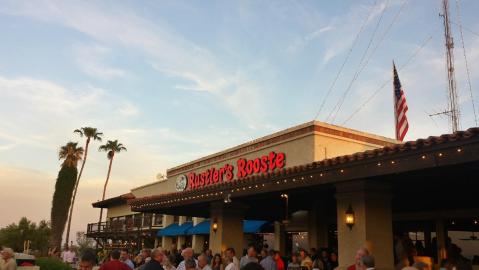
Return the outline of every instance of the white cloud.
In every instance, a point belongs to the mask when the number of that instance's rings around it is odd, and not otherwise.
[[[119,108],[118,106],[117,112],[124,116],[135,116],[139,114],[139,109],[135,106],[129,102],[124,102]]]
[[[294,53],[299,51],[303,49],[309,45],[312,42],[321,37],[323,33],[334,30],[334,27],[330,25],[321,28],[315,31],[309,33],[302,37],[295,39],[291,45],[290,44],[286,50],[286,51],[290,53]]]
[[[75,61],[83,72],[90,76],[106,80],[123,77],[128,73],[124,70],[119,68],[111,67],[107,66],[104,62],[105,58],[112,52],[107,47],[96,44],[97,45],[79,45],[75,46],[74,51],[76,55]]]
[[[208,91],[229,105],[234,105],[231,110],[236,117],[246,123],[253,120],[258,126],[263,120],[260,112],[262,91],[256,91],[258,86],[254,81],[238,82],[236,75],[225,71],[212,53],[177,33],[164,22],[153,23],[138,16],[131,10],[123,9],[118,6],[109,6],[107,13],[101,4],[96,5],[86,2],[55,2],[46,0],[27,3],[15,1],[8,1],[0,10],[5,13],[22,16],[28,16],[38,20],[59,23],[83,33],[104,44],[122,45],[129,48],[137,49],[147,54],[158,71],[181,78],[191,83],[177,86],[175,88],[199,91]],[[93,74],[109,77],[120,75],[121,71],[101,68],[88,62],[84,64],[84,69]],[[249,110],[243,110],[243,106],[235,106],[245,101],[248,100]]]

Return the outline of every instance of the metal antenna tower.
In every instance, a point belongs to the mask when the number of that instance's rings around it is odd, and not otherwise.
[[[452,132],[456,132],[459,128],[459,119],[460,113],[458,103],[458,97],[456,87],[455,73],[454,64],[454,57],[453,50],[454,44],[451,31],[449,16],[449,0],[442,0],[442,4],[443,14],[439,14],[443,19],[445,41],[446,51],[446,65],[448,81],[448,107],[446,111],[442,112],[442,114],[447,114],[450,118],[450,123],[452,128]]]

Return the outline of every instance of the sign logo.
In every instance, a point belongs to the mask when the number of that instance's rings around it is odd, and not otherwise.
[[[236,165],[236,180],[244,178],[254,174],[272,172],[276,169],[280,169],[284,167],[286,163],[286,156],[283,152],[277,153],[272,151],[269,154],[250,160],[242,158],[237,160]],[[186,181],[185,186],[182,190],[188,187],[188,189],[195,189],[214,184],[226,181],[231,181],[235,180],[235,167],[230,164],[225,164],[224,166],[218,169],[214,167],[208,169],[202,172],[197,173],[193,172],[188,173],[187,178],[183,175],[180,176],[177,181],[177,191],[178,189],[178,181],[180,177],[185,177]]]
[[[187,185],[187,177],[185,175],[181,175],[177,177],[176,182],[176,191],[182,191],[186,189]]]

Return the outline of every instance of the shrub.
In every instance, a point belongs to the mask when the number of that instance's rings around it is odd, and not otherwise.
[[[40,269],[43,270],[72,270],[72,268],[68,265],[64,263],[58,259],[54,258],[37,258],[36,261],[36,265],[40,266]]]

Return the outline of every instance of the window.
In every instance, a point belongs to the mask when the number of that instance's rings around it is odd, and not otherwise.
[[[126,229],[128,230],[132,229],[134,223],[133,218],[133,216],[132,215],[128,215],[127,217],[126,215]]]
[[[134,226],[137,227],[142,227],[142,214],[138,214],[134,215]]]
[[[163,215],[161,214],[155,214],[154,219],[154,225],[157,226],[162,226],[163,222]]]
[[[152,225],[152,214],[150,213],[146,213],[145,215],[144,213],[143,227],[148,227]]]

